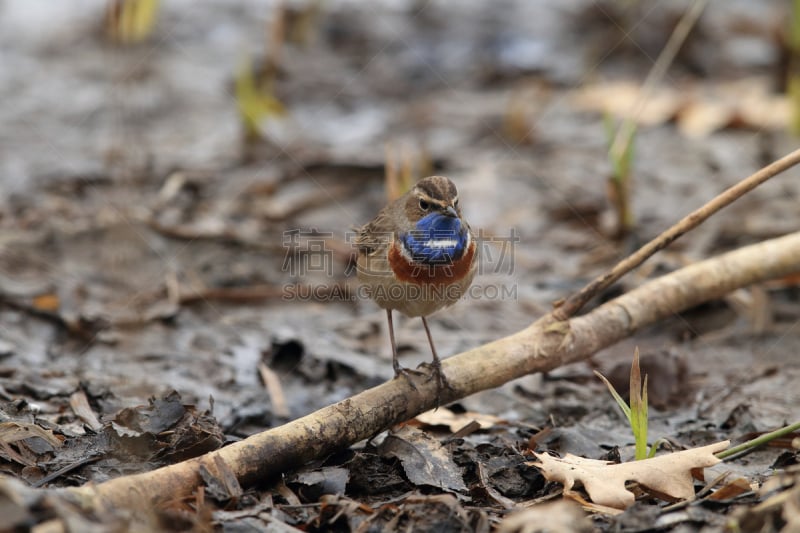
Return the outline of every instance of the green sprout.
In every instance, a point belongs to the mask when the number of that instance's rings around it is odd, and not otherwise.
[[[106,31],[110,39],[121,44],[134,44],[143,41],[152,34],[157,18],[159,6],[159,0],[113,0],[108,4],[106,22]]]
[[[792,434],[800,429],[800,422],[796,422],[776,430],[763,434],[755,438],[721,452],[714,454],[719,458],[725,460],[737,457],[742,453],[745,453],[779,438]]]
[[[630,376],[630,405],[626,404],[625,400],[620,396],[609,381],[603,375],[595,370],[595,374],[604,382],[628,421],[635,439],[635,459],[639,460],[654,457],[658,446],[658,441],[649,450],[647,445],[648,421],[647,374],[642,381],[639,363],[639,351],[637,346],[635,350]]]
[[[628,234],[634,228],[634,220],[630,202],[630,195],[636,128],[632,126],[628,134],[621,143],[617,139],[619,133],[610,114],[604,114],[604,123],[608,144],[608,154],[612,169],[608,182],[608,194],[617,216],[616,232],[620,236]]]
[[[792,11],[789,23],[789,34],[788,38],[789,58],[789,65],[786,83],[787,94],[791,103],[792,113],[790,125],[791,132],[795,135],[800,135],[800,0],[792,0]]]
[[[254,70],[254,63],[248,59],[241,61],[235,81],[235,96],[240,118],[243,126],[246,141],[251,142],[262,138],[260,126],[265,119],[284,115],[286,111],[284,105],[274,96],[272,80],[270,76],[259,76]]]
[[[605,121],[606,130],[609,140],[609,156],[612,166],[613,174],[609,180],[609,195],[616,210],[618,220],[617,227],[617,237],[623,237],[633,229],[634,222],[629,199],[634,140],[636,132],[635,120],[641,113],[649,98],[658,84],[662,80],[688,35],[710,0],[695,0],[688,8],[676,26],[643,83],[640,94],[630,117],[623,121],[619,128],[614,127],[613,121],[606,114]]]
[[[637,346],[634,353],[630,376],[630,405],[628,405],[615,389],[608,379],[598,372],[594,372],[605,384],[614,398],[631,427],[635,442],[635,461],[654,457],[662,439],[657,440],[649,450],[647,445],[648,421],[647,374],[642,381],[639,360],[639,351]],[[748,441],[723,451],[714,455],[723,460],[730,460],[781,437],[792,434],[800,429],[800,422],[795,422],[778,429],[761,435]]]
[[[528,95],[522,91],[518,90],[512,93],[508,101],[503,120],[503,133],[505,137],[516,145],[528,144],[532,144],[533,138],[533,129],[530,123],[530,104],[528,101]]]

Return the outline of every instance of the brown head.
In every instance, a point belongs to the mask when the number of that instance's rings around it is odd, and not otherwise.
[[[401,200],[404,213],[410,223],[414,224],[427,215],[438,211],[446,215],[461,218],[461,213],[458,198],[458,192],[454,183],[446,177],[440,176],[430,176],[419,181]]]

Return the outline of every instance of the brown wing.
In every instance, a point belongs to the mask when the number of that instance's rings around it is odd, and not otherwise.
[[[387,209],[384,209],[371,221],[359,229],[356,239],[356,243],[359,253],[370,255],[380,248],[390,242],[392,234],[392,224]]]

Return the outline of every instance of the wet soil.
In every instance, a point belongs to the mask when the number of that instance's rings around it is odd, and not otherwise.
[[[42,6],[6,0],[0,11],[0,422],[34,424],[53,433],[62,446],[41,437],[2,443],[0,472],[34,487],[73,486],[174,463],[314,411],[393,377],[385,314],[360,294],[353,270],[353,229],[371,219],[386,201],[386,155],[413,178],[436,172],[456,181],[465,218],[484,236],[481,269],[469,297],[429,319],[440,355],[451,355],[522,329],[564,297],[719,192],[798,145],[787,129],[733,114],[708,133],[686,134],[677,112],[637,127],[631,204],[636,224],[631,236],[614,238],[607,189],[609,140],[601,110],[580,104],[581,89],[624,82],[641,85],[688,3],[550,1],[485,3],[416,1],[293,3],[284,9],[311,22],[295,41],[287,36],[271,93],[287,112],[261,117],[259,140],[246,139],[237,105],[236,78],[242,64],[262,64],[280,11],[273,2],[162,2],[154,33],[135,46],[110,43],[103,30],[104,3],[83,0]],[[280,486],[246,487],[236,495],[208,481],[209,513],[162,522],[165,529],[213,527],[229,530],[260,530],[277,521],[308,530],[400,529],[483,530],[498,526],[513,505],[551,497],[560,490],[525,463],[529,446],[594,458],[632,456],[632,437],[613,400],[591,371],[598,368],[623,390],[634,347],[640,347],[651,390],[651,441],[664,437],[677,449],[728,439],[738,441],[798,420],[800,401],[800,296],[795,279],[745,289],[651,327],[583,363],[528,377],[448,406],[466,426],[474,412],[498,418],[484,429],[453,438],[454,427],[421,423],[289,473]],[[785,49],[778,38],[788,14],[784,5],[736,0],[709,6],[660,85],[701,110],[714,107],[704,93],[751,79],[768,98],[779,97]],[[800,174],[794,169],[752,192],[631,274],[606,298],[682,265],[800,228]],[[693,506],[662,529],[720,531],[727,517],[758,502],[751,491],[726,503]],[[719,466],[758,484],[797,461],[797,450],[785,443]],[[402,365],[412,367],[430,358],[421,321],[397,317],[396,330]],[[651,527],[663,509],[650,501],[619,516],[595,514],[590,529]],[[409,446],[438,452],[428,461],[452,476],[444,486],[416,476],[421,467],[406,463]],[[50,517],[30,506],[31,521]]]

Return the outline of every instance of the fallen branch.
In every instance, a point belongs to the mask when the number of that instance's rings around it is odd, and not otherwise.
[[[443,368],[453,389],[444,391],[442,400],[449,402],[494,387],[531,373],[550,370],[565,364],[582,360],[628,336],[638,329],[709,300],[717,299],[738,288],[800,271],[800,236],[799,232],[750,246],[692,265],[652,281],[597,308],[585,315],[563,322],[548,314],[520,332],[449,358],[443,362]],[[98,511],[107,506],[146,509],[155,503],[188,497],[201,485],[200,466],[219,476],[223,475],[218,465],[224,464],[244,486],[272,478],[287,470],[351,445],[432,408],[435,402],[436,382],[419,379],[415,391],[405,379],[395,379],[284,425],[258,434],[197,458],[144,473],[116,478],[100,484],[64,489],[63,493]]]

